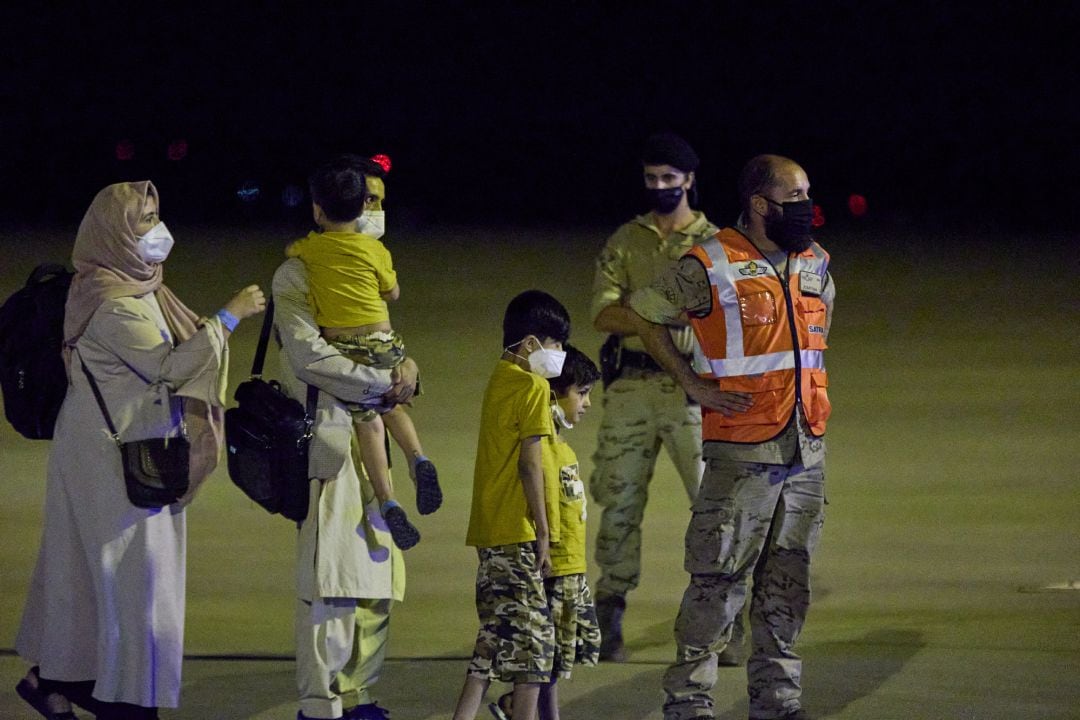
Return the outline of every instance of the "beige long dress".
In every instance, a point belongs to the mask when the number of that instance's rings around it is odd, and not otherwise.
[[[42,677],[66,681],[96,680],[94,696],[100,700],[152,707],[177,707],[179,698],[184,624],[186,522],[182,503],[155,510],[134,507],[127,499],[118,451],[80,366],[80,357],[94,375],[122,441],[174,434],[180,423],[182,398],[189,396],[220,407],[226,379],[227,351],[219,321],[212,319],[187,340],[175,347],[153,294],[107,300],[97,309],[74,349],[69,390],[59,415],[49,459],[42,542],[16,644],[19,656],[39,666]]]

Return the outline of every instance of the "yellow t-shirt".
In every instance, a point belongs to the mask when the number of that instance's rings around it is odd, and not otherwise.
[[[536,537],[534,525],[530,518],[523,485],[518,470],[521,442],[525,438],[533,436],[553,436],[554,430],[550,407],[550,387],[546,380],[510,362],[500,359],[490,379],[483,398],[474,474],[472,502],[466,544],[478,547],[489,547],[533,541]],[[559,527],[549,519],[549,529],[554,542]]]
[[[397,285],[397,278],[389,251],[381,241],[363,234],[351,232],[333,232],[321,233],[313,231],[307,236],[290,244],[286,250],[287,257],[300,257],[308,270],[309,298],[314,306],[316,321],[322,327],[354,327],[389,321],[388,307],[380,295]]]
[[[568,443],[559,434],[544,439],[545,453],[545,488],[550,475],[555,481],[557,512],[559,531],[559,540],[551,544],[552,577],[586,572],[586,500],[584,486],[580,478],[578,461],[575,453]],[[549,510],[549,519],[553,516]]]

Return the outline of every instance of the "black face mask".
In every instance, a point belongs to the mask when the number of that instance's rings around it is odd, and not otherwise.
[[[813,200],[793,201],[778,203],[768,198],[764,198],[768,203],[781,207],[782,213],[769,213],[765,219],[765,229],[767,237],[787,253],[798,253],[807,249],[812,241],[811,232],[813,216]]]
[[[661,215],[669,214],[675,211],[684,195],[684,191],[682,187],[677,187],[673,188],[645,188],[646,196],[651,208]]]

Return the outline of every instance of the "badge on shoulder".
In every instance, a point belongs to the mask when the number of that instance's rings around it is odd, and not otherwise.
[[[823,286],[823,277],[809,271],[800,271],[799,282],[800,293],[804,295],[819,296],[822,294]]]

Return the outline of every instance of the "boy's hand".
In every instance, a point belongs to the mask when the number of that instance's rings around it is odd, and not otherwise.
[[[552,566],[550,554],[550,544],[547,536],[538,534],[536,542],[537,565],[542,578],[546,578],[552,573]]]

